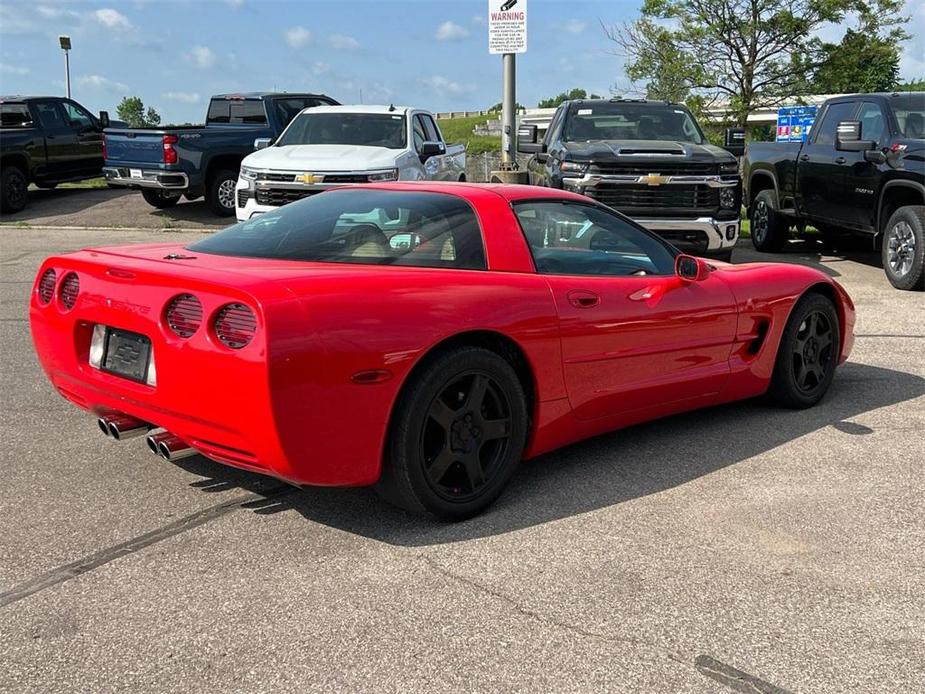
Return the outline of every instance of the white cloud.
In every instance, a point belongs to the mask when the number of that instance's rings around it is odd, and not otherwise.
[[[75,19],[80,17],[80,13],[70,10],[66,10],[62,8],[42,5],[36,6],[36,12],[44,18],[59,20],[67,18],[68,19]]]
[[[903,43],[900,61],[900,77],[906,80],[921,79],[925,74],[925,32],[917,31],[913,29],[911,38]],[[907,9],[911,6],[916,7],[911,14],[910,26],[925,27],[925,3],[907,3]]]
[[[311,68],[313,75],[318,76],[323,75],[329,73],[331,69],[331,65],[321,61],[317,61],[312,64],[312,68]]]
[[[226,0],[226,3],[233,8],[237,9],[243,6],[244,4],[244,0]]]
[[[435,34],[435,38],[440,41],[450,41],[463,39],[469,35],[469,31],[463,27],[449,20],[439,25]]]
[[[329,43],[334,49],[349,50],[354,50],[360,47],[359,42],[353,37],[346,35],[334,34],[327,38]]]
[[[440,94],[460,95],[474,92],[476,88],[475,85],[464,85],[440,75],[435,75],[421,79],[421,82]]]
[[[93,74],[91,75],[83,75],[78,78],[78,84],[83,87],[88,87],[94,89],[117,93],[124,93],[130,90],[126,84],[120,82],[114,81],[100,75]]]
[[[205,46],[200,46],[198,45],[193,47],[187,55],[188,60],[190,61],[199,68],[204,69],[208,68],[214,65],[215,61],[215,56],[212,50]]]
[[[284,32],[285,39],[290,47],[298,49],[311,43],[313,37],[310,31],[300,26],[296,26]]]
[[[0,73],[24,76],[30,74],[30,69],[26,67],[15,66],[4,63],[0,63]]]
[[[472,17],[472,23],[482,26],[486,26],[487,22],[486,17],[481,15],[476,15]]]
[[[120,31],[130,31],[133,27],[127,17],[116,10],[111,8],[103,8],[95,11],[93,15],[96,21],[108,28]]]
[[[579,34],[583,32],[587,26],[587,23],[583,21],[575,19],[570,19],[563,24],[562,27],[566,32],[574,34]]]
[[[166,99],[172,101],[190,104],[199,103],[201,97],[199,93],[179,92],[166,92],[161,95]]]

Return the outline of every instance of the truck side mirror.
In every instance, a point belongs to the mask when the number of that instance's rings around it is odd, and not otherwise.
[[[840,121],[837,126],[836,133],[836,150],[843,151],[850,151],[859,152],[873,150],[876,146],[876,142],[869,140],[862,140],[862,125],[860,121]]]
[[[419,155],[422,162],[433,156],[440,155],[445,153],[445,146],[442,142],[432,141],[424,141],[420,148]]]
[[[107,111],[100,111],[99,114],[99,119],[98,117],[100,127],[104,129],[110,127],[110,120],[109,115]]]
[[[254,141],[254,149],[255,151],[264,149],[268,147],[272,144],[272,138],[256,138]]]
[[[745,151],[745,142],[746,134],[744,128],[726,128],[724,135],[724,149],[737,157],[743,156]]]
[[[538,127],[535,125],[522,125],[518,128],[517,133],[518,143],[536,143],[538,138]]]

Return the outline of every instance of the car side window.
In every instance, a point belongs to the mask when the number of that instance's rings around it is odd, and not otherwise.
[[[822,122],[813,128],[815,134],[814,144],[834,145],[837,126],[840,121],[850,120],[855,111],[857,104],[849,101],[836,103],[829,105],[822,117]]]
[[[674,255],[669,247],[653,236],[616,214],[595,206],[563,201],[538,200],[514,203],[514,211],[530,248],[538,274],[619,276],[670,275],[674,273]]]
[[[425,127],[420,114],[414,116],[413,121],[413,143],[416,151],[420,151],[423,144],[427,139]]]
[[[421,115],[425,128],[426,135],[428,141],[437,142],[441,142],[442,140],[438,130],[431,116],[423,114]]]
[[[42,128],[47,131],[58,131],[67,130],[68,128],[63,112],[57,103],[53,102],[36,102],[34,107],[39,119]]]
[[[857,118],[862,124],[861,135],[862,139],[869,140],[879,143],[885,139],[886,131],[886,123],[883,112],[879,104],[872,102],[863,102],[859,112]]]
[[[84,109],[71,102],[65,101],[61,103],[70,126],[80,131],[85,131],[94,127],[93,119]]]
[[[565,110],[564,108],[559,108],[553,117],[544,139],[544,143],[548,147],[558,135],[558,133],[561,129],[562,122],[564,118]]]

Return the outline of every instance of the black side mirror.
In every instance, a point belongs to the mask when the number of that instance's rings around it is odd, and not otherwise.
[[[446,150],[445,146],[442,142],[432,141],[425,141],[421,146],[419,153],[420,158],[422,162],[433,156],[444,154]]]
[[[692,282],[705,280],[709,277],[710,269],[708,265],[703,259],[684,254],[681,254],[676,257],[675,268],[676,275],[685,282]]]
[[[862,152],[876,149],[876,143],[871,140],[862,140],[862,125],[860,121],[840,121],[837,126],[836,133],[836,150],[843,151],[847,151]]]
[[[110,127],[110,120],[109,115],[107,111],[100,111],[99,114],[99,119],[98,117],[100,127],[104,129]]]
[[[521,153],[530,154],[536,154],[538,158],[542,155],[545,155],[547,148],[545,144],[541,142],[522,142],[518,141],[517,151]]]
[[[743,156],[745,151],[745,142],[746,134],[744,128],[726,128],[724,135],[724,149],[737,157]]]

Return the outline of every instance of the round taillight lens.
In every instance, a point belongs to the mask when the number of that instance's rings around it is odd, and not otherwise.
[[[37,288],[38,300],[41,305],[48,305],[53,299],[56,280],[56,273],[54,269],[49,268],[42,275]]]
[[[190,294],[182,294],[171,300],[167,307],[166,314],[166,321],[172,332],[183,338],[189,338],[196,332],[202,323],[203,313],[201,302],[194,296]]]
[[[253,312],[247,306],[237,303],[225,305],[218,313],[216,317],[214,327],[217,338],[226,346],[233,349],[241,349],[251,342],[256,332],[256,318]]]
[[[62,281],[59,290],[59,296],[61,303],[67,310],[71,310],[76,303],[79,291],[79,279],[76,273],[71,272],[66,275]]]

